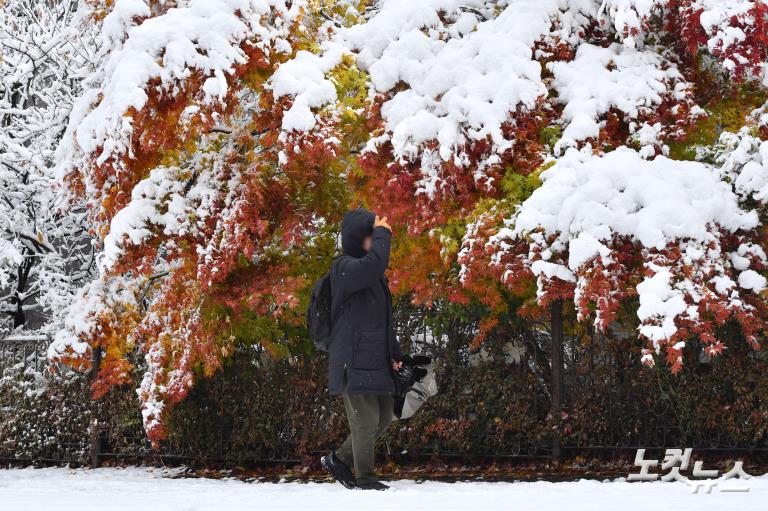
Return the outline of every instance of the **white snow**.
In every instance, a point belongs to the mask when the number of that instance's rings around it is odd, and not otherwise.
[[[745,34],[740,28],[731,26],[731,20],[736,19],[744,20],[749,10],[754,6],[754,2],[750,0],[696,0],[695,5],[703,10],[700,18],[702,26],[709,35],[713,36],[708,42],[709,49],[713,50],[718,47],[725,49],[745,39]]]
[[[606,258],[610,256],[610,250],[593,236],[586,232],[570,242],[568,264],[569,268],[577,269],[597,255]]]
[[[724,68],[733,73],[738,66],[746,64],[756,56],[751,53],[758,53],[754,69],[748,70],[748,75],[762,80],[763,85],[768,85],[768,75],[765,71],[766,65],[764,57],[760,62],[759,54],[764,51],[761,48],[764,43],[754,41],[762,35],[753,12],[759,2],[751,0],[696,0],[693,4],[692,8],[700,11],[700,22],[708,36],[707,47],[711,53],[719,57]],[[751,35],[752,41],[747,41]]]
[[[546,90],[541,78],[541,65],[533,59],[532,44],[551,29],[551,16],[557,9],[557,2],[550,0],[513,0],[496,18],[479,23],[473,14],[465,13],[457,17],[455,27],[444,27],[438,13],[446,12],[454,16],[458,4],[453,0],[433,0],[429,2],[414,2],[410,0],[389,0],[383,4],[380,12],[367,23],[353,27],[343,34],[352,50],[357,53],[360,66],[369,72],[374,89],[379,93],[389,92],[402,82],[408,85],[407,89],[395,93],[381,108],[397,159],[412,160],[417,157],[423,144],[431,140],[437,140],[441,159],[450,160],[466,142],[490,137],[501,153],[513,143],[502,134],[501,127],[518,108],[533,109]]]
[[[636,288],[639,296],[640,306],[637,311],[638,318],[643,322],[657,318],[652,324],[645,324],[640,328],[643,335],[655,342],[671,338],[677,331],[675,319],[687,311],[688,307],[685,301],[683,291],[672,287],[673,275],[669,271],[662,268],[656,268],[656,272],[653,276],[645,278]]]
[[[527,262],[538,279],[539,297],[552,278],[576,283],[576,301],[590,278],[587,266],[598,260],[607,265],[613,261],[613,244],[616,238],[627,239],[639,244],[647,274],[636,288],[640,303],[637,314],[641,322],[640,333],[657,347],[678,332],[677,321],[684,319],[695,322],[700,319],[696,305],[709,293],[705,286],[709,284],[732,309],[742,306],[732,278],[728,276],[731,269],[741,273],[736,276],[740,289],[760,293],[766,286],[766,278],[749,268],[752,260],[765,261],[765,252],[754,244],[743,243],[734,254],[724,254],[720,244],[720,231],[745,233],[759,225],[756,210],[742,209],[741,198],[721,176],[723,171],[701,163],[670,160],[662,156],[648,162],[636,151],[624,147],[604,155],[593,155],[590,146],[580,151],[572,148],[540,177],[543,183],[507,222],[508,226],[489,240],[501,254],[517,240],[529,239],[531,247]],[[681,250],[681,264],[695,265],[702,275],[709,272],[712,276],[702,283],[698,275],[690,275],[654,252],[674,248]],[[599,313],[594,322],[600,328]]]
[[[117,0],[115,7],[105,19],[103,35],[104,45],[110,52],[102,69],[89,79],[95,84],[94,90],[85,93],[75,109],[80,113],[70,122],[60,159],[87,159],[78,155],[78,150],[89,155],[101,150],[97,161],[100,165],[111,157],[118,157],[129,152],[130,138],[133,131],[132,116],[126,115],[130,110],[141,111],[148,99],[147,86],[153,81],[158,82],[160,91],[177,93],[185,80],[198,71],[205,80],[202,89],[203,97],[195,99],[202,104],[211,104],[221,99],[228,89],[227,75],[233,73],[235,65],[247,62],[247,56],[240,46],[248,38],[259,38],[255,45],[266,50],[273,44],[280,51],[287,51],[286,44],[282,41],[283,31],[269,26],[270,17],[284,16],[287,21],[297,14],[300,2],[290,7],[282,0],[191,0],[158,16],[151,17],[136,25],[134,21],[150,14],[149,7],[136,0]],[[77,147],[72,147],[68,141],[71,136],[77,141]],[[98,96],[98,104],[92,104]]]
[[[161,166],[152,169],[149,176],[133,187],[131,201],[115,215],[111,222],[109,234],[104,238],[104,249],[99,266],[104,270],[109,270],[123,254],[126,244],[139,245],[152,235],[150,227],[160,226],[166,234],[176,234],[184,231],[186,224],[177,220],[188,215],[186,199],[184,195],[184,181],[178,177],[179,168]]]
[[[638,50],[616,43],[606,48],[584,43],[577,50],[576,58],[571,62],[562,61],[554,62],[549,66],[554,75],[553,88],[558,92],[558,101],[564,104],[563,121],[566,125],[563,136],[556,149],[572,146],[588,138],[597,138],[601,127],[601,117],[612,109],[622,112],[627,120],[637,119],[642,115],[651,115],[669,94],[680,100],[684,100],[692,87],[683,77],[674,64],[665,60],[661,54],[653,50]],[[651,145],[647,135],[642,135],[644,145]]]
[[[483,0],[460,1],[454,0],[388,0],[380,3],[375,15],[367,22],[338,30],[332,44],[325,44],[323,57],[312,57],[303,52],[277,70],[272,82],[276,96],[295,96],[295,103],[287,112],[282,129],[308,129],[315,125],[311,107],[318,107],[335,99],[330,82],[321,78],[338,60],[342,50],[355,55],[359,66],[370,74],[372,95],[385,94],[381,112],[385,125],[385,134],[370,140],[369,149],[388,141],[392,142],[395,158],[402,161],[417,161],[428,142],[437,141],[436,153],[442,161],[452,160],[460,166],[465,157],[463,148],[472,142],[489,138],[494,146],[494,152],[503,153],[515,143],[502,133],[502,125],[511,121],[510,114],[518,110],[534,109],[547,93],[541,74],[541,64],[534,59],[533,44],[551,31],[552,17],[559,9],[557,0],[512,0],[496,3]],[[485,12],[491,19],[484,20],[466,8]]]
[[[556,278],[568,282],[575,282],[576,279],[573,273],[567,268],[561,265],[547,262],[548,261],[538,260],[531,263],[531,269],[534,275],[539,276],[544,276],[548,279]]]
[[[295,57],[279,67],[271,78],[271,85],[275,97],[294,96],[293,104],[284,114],[282,122],[282,129],[287,132],[294,131],[308,131],[315,127],[316,120],[312,110],[335,101],[337,97],[336,90],[332,82],[326,79],[326,74],[334,68],[340,62],[345,50],[339,45],[328,42],[323,45],[323,52],[319,55],[303,50],[299,51]]]
[[[695,509],[699,511],[734,509],[741,511],[763,510],[768,492],[768,477],[762,476],[746,480],[732,479],[721,486],[747,486],[751,491],[740,493],[719,492],[716,487],[711,494],[693,494],[688,486],[681,482],[628,483],[622,479],[610,482],[587,480],[568,482],[518,482],[510,483],[466,482],[454,483],[395,481],[388,492],[367,492],[346,490],[339,483],[247,483],[230,479],[169,479],[176,471],[143,468],[80,470],[49,468],[45,469],[0,470],[0,508],[4,511],[134,511],[140,509],[158,511],[323,510],[394,510],[411,509],[421,511],[479,510],[552,511],[623,511],[657,509]]]
[[[582,151],[571,150],[553,167],[542,174],[543,184],[523,205],[515,223],[515,233],[520,234],[540,229],[549,234],[558,234],[560,242],[567,243],[585,233],[600,241],[610,240],[613,235],[630,236],[649,248],[662,249],[675,240],[688,238],[703,241],[709,238],[709,226],[716,224],[730,231],[755,228],[758,222],[756,213],[740,209],[737,197],[715,171],[701,163],[670,160],[662,156],[651,161],[643,160],[636,151],[622,148],[602,156],[593,156],[588,148]],[[576,260],[582,263],[586,255],[580,255]]]
[[[753,290],[753,291],[758,293],[765,289],[766,285],[766,278],[752,270],[746,270],[739,275],[738,281],[741,288]]]
[[[745,127],[737,133],[724,132],[719,139],[723,149],[718,156],[718,162],[722,165],[721,169],[723,176],[734,184],[737,193],[744,198],[750,197],[762,203],[768,202],[768,141],[763,141],[752,134],[750,127]]]
[[[90,9],[82,2],[41,2],[34,0],[4,0],[0,9],[0,154],[0,309],[6,317],[15,296],[23,301],[23,309],[31,320],[29,327],[50,321],[45,328],[53,330],[64,307],[71,303],[77,290],[89,276],[90,270],[83,263],[91,243],[84,220],[85,213],[59,193],[57,180],[54,175],[55,151],[73,105],[82,92],[82,77],[92,72],[100,24],[89,17]],[[2,318],[3,330],[10,326]]]
[[[516,141],[509,131],[523,113],[549,108],[552,102],[562,103],[563,136],[554,149],[556,155],[591,138],[597,138],[609,112],[615,112],[630,125],[628,143],[639,146],[645,159],[667,151],[663,141],[680,134],[685,124],[704,113],[693,100],[692,87],[679,72],[667,48],[650,43],[653,39],[644,37],[649,18],[670,7],[668,0],[422,0],[381,0],[365,19],[348,27],[327,26],[330,38],[319,47],[319,56],[302,51],[278,69],[271,81],[276,96],[294,98],[283,119],[284,132],[312,130],[317,124],[317,110],[336,101],[336,94],[328,74],[344,52],[353,55],[359,67],[369,73],[369,98],[379,104],[383,129],[372,133],[365,150],[375,152],[390,143],[395,163],[418,163],[423,177],[414,184],[415,194],[434,198],[443,185],[442,169],[447,165],[471,169],[476,184],[488,184],[488,170],[497,167],[515,148]],[[617,42],[606,47],[602,40],[592,45],[583,36],[597,19]],[[658,111],[668,109],[682,112],[674,123],[659,116]],[[563,46],[577,53],[575,59],[557,60]],[[485,141],[491,142],[480,155],[472,150]],[[551,78],[542,72],[542,62],[548,62]]]
[[[119,314],[130,308],[136,307],[136,297],[133,292],[133,286],[130,278],[116,276],[108,278],[92,280],[79,290],[67,309],[67,313],[64,319],[64,328],[57,329],[53,340],[48,348],[48,356],[50,360],[54,361],[70,352],[76,353],[81,355],[87,353],[90,348],[89,344],[81,339],[92,333],[101,326],[97,322],[102,319],[102,315],[115,311]]]

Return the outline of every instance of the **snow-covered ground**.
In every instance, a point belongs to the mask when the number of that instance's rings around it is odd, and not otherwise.
[[[140,468],[84,470],[50,468],[40,469],[0,470],[0,511],[87,511],[140,510],[148,511],[283,510],[397,510],[479,510],[488,509],[511,510],[609,510],[614,511],[659,509],[721,510],[725,509],[750,510],[765,509],[768,492],[768,476],[754,477],[746,481],[730,480],[728,484],[746,484],[751,488],[749,493],[730,493],[692,494],[684,483],[628,483],[624,481],[602,482],[585,480],[572,482],[456,483],[397,481],[391,483],[394,489],[387,492],[366,492],[345,490],[340,484],[296,483],[248,483],[237,480],[190,479],[169,478],[175,473],[169,471]]]

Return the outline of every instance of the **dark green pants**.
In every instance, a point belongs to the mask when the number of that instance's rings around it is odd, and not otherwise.
[[[336,451],[336,455],[339,459],[350,467],[354,467],[358,484],[366,484],[378,481],[374,471],[374,449],[376,441],[386,430],[394,418],[393,399],[390,395],[346,394],[342,394],[350,429],[350,434],[341,446]]]

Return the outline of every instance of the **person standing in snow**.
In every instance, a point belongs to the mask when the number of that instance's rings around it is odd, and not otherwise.
[[[363,209],[348,211],[343,220],[341,234],[343,255],[335,260],[330,272],[332,326],[329,350],[329,390],[332,395],[342,395],[350,430],[349,436],[339,448],[321,459],[322,466],[347,488],[385,490],[389,487],[379,481],[374,471],[374,448],[376,440],[384,433],[394,418],[393,395],[396,391],[393,373],[401,368],[403,357],[396,339],[392,323],[392,299],[384,272],[387,268],[390,254],[391,228],[385,219]],[[350,467],[355,468],[355,478]]]

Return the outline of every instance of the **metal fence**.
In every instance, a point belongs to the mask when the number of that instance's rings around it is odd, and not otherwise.
[[[26,367],[34,368],[41,372],[45,369],[47,362],[47,350],[51,340],[49,336],[36,334],[30,334],[26,335],[13,335],[0,338],[0,375],[7,368],[18,364],[22,364]]]
[[[61,440],[41,457],[5,456],[0,451],[0,461],[16,461],[24,463],[85,463],[96,467],[103,461],[130,463],[154,460],[175,463],[208,463],[218,465],[231,464],[228,436],[222,431],[220,445],[212,447],[204,458],[191,452],[186,445],[172,442],[164,444],[159,450],[152,449],[139,427],[128,428],[124,434],[118,435],[104,431],[109,425],[104,416],[95,405],[91,420],[78,425],[76,438]],[[591,444],[559,446],[566,456],[584,455],[600,457],[607,454],[628,457],[639,447],[656,448],[667,445],[668,438],[679,436],[669,422],[671,410],[649,411],[647,423],[643,425],[648,431],[648,435],[635,435],[628,441],[622,429],[612,426],[591,440]],[[566,394],[597,385],[609,411],[629,403],[640,401],[638,396],[634,396],[631,389],[613,381],[592,381],[592,370],[580,375],[574,368],[576,360],[595,359],[599,355],[590,353],[593,347],[585,348],[568,344],[566,351]],[[0,376],[8,368],[15,367],[15,373],[24,368],[33,368],[44,374],[47,365],[46,354],[51,338],[46,335],[25,334],[0,338]],[[465,458],[483,459],[487,463],[520,460],[534,461],[551,459],[554,455],[550,449],[551,445],[544,441],[540,445],[520,446],[505,444],[506,449],[486,454],[458,452],[442,449],[420,453],[425,458],[434,457],[446,460]],[[260,464],[293,465],[305,461],[294,455],[290,437],[286,437],[274,452],[261,453],[247,459]],[[710,453],[744,453],[768,457],[768,446],[762,441],[747,445],[728,446],[721,443],[701,448]],[[576,396],[569,394],[568,401],[576,400]],[[604,350],[595,350],[604,358]],[[213,432],[218,434],[219,427],[212,427]],[[328,403],[323,402],[323,409],[327,408]],[[542,395],[546,394],[546,389],[542,389]],[[606,359],[602,363],[612,362]]]

